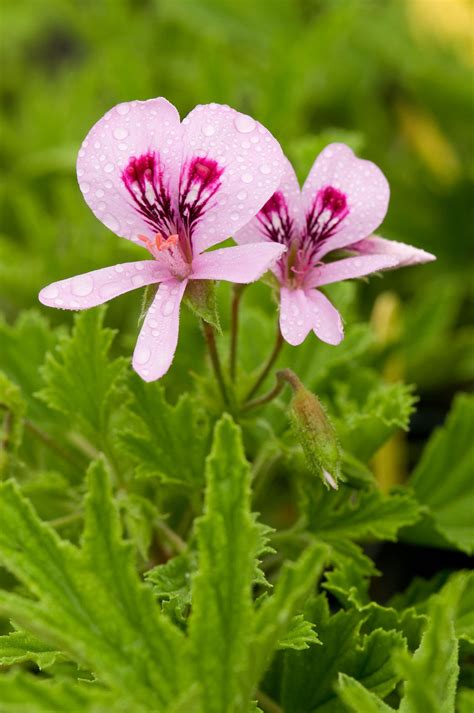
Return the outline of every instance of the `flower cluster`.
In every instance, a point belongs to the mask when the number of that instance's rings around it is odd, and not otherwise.
[[[333,282],[360,277],[376,271],[433,260],[432,254],[373,235],[388,210],[389,190],[385,177],[374,164],[356,158],[347,145],[331,144],[317,158],[301,192],[294,172],[276,139],[257,121],[226,106],[211,104],[197,107],[181,122],[176,109],[164,98],[118,104],[91,129],[78,154],[77,172],[80,188],[92,212],[113,232],[142,246],[152,256],[145,260],[112,266],[50,284],[39,293],[42,304],[63,309],[82,310],[144,285],[159,285],[142,325],[133,357],[133,367],[147,382],[161,377],[169,368],[177,346],[180,304],[190,280],[223,280],[245,284],[255,281],[271,268],[280,283],[280,327],[283,337],[292,345],[300,344],[311,330],[327,343],[336,344],[343,338],[342,318],[319,288]],[[230,236],[234,236],[237,246],[209,250]],[[351,256],[328,260],[335,251],[348,251]]]

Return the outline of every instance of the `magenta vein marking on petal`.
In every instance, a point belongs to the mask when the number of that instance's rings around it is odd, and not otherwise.
[[[294,222],[290,217],[287,203],[283,194],[277,190],[270,198],[257,215],[257,219],[260,224],[263,235],[273,241],[288,246],[292,243]]]
[[[349,213],[346,195],[332,186],[328,185],[319,190],[306,217],[305,236],[305,241],[311,245],[313,253],[326,241],[336,233],[340,225]]]
[[[134,207],[152,229],[154,233],[159,232],[167,235],[175,231],[175,217],[170,194],[165,182],[164,175],[159,156],[156,152],[151,151],[136,157],[130,157],[128,165],[122,173],[122,180],[133,201]]]
[[[205,157],[197,156],[186,162],[181,169],[179,184],[179,199],[178,208],[183,227],[191,240],[194,228],[207,210],[213,206],[209,203],[221,186],[221,177],[224,171],[215,160]]]

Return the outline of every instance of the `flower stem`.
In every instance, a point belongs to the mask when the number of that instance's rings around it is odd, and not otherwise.
[[[262,396],[256,399],[249,401],[241,408],[241,412],[246,412],[253,409],[264,405],[274,399],[280,393],[285,383],[278,381],[276,385],[268,392]]]
[[[62,448],[48,433],[44,431],[28,419],[24,419],[24,427],[34,435],[59,456],[80,470],[82,470],[82,467],[78,461],[67,451]]]
[[[177,553],[183,553],[187,548],[187,544],[175,531],[168,527],[164,521],[160,520],[155,523],[157,529],[168,541],[174,548]]]
[[[248,393],[245,399],[245,402],[249,402],[252,397],[258,390],[266,378],[274,364],[278,356],[283,345],[283,338],[279,326],[278,328],[275,343],[272,351],[267,361],[259,375],[255,383]]]
[[[210,324],[203,320],[202,321],[203,330],[209,353],[215,376],[217,381],[225,404],[229,407],[230,403],[228,393],[223,374],[219,356],[217,349],[214,330]]]
[[[237,357],[238,341],[239,319],[239,311],[241,299],[245,285],[234,284],[233,288],[233,292],[231,312],[231,342],[229,363],[229,367],[231,379],[234,383],[236,376]]]
[[[262,690],[257,690],[256,695],[257,701],[259,705],[265,713],[284,713],[283,709],[272,699],[266,694]]]

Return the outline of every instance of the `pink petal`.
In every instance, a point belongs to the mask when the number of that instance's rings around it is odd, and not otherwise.
[[[167,268],[154,260],[146,260],[144,261],[127,263],[101,269],[53,283],[41,290],[39,294],[39,300],[44,305],[63,309],[82,310],[101,304],[119,295],[145,285],[156,283],[171,277]]]
[[[279,220],[279,224],[284,227],[287,214],[292,221],[294,234],[299,234],[303,228],[304,220],[301,198],[301,192],[295,172],[289,160],[283,156],[283,174],[276,192],[283,198],[274,202],[276,208],[275,212]],[[266,218],[272,219],[273,215],[268,209],[271,205],[271,198],[264,207],[267,207],[266,211],[261,210],[255,217],[234,235],[235,241],[240,244],[256,242],[271,239],[268,232],[264,227],[268,224]]]
[[[297,346],[303,342],[312,328],[312,315],[306,293],[300,289],[290,289],[285,287],[281,287],[280,294],[280,328],[282,335],[287,342],[293,346]]]
[[[220,174],[218,190],[212,195],[194,229],[193,240],[195,252],[200,252],[234,234],[254,216],[276,190],[281,176],[283,155],[279,144],[269,131],[252,118],[223,105],[210,104],[205,106],[199,105],[183,120],[184,160],[184,172],[197,159],[204,157],[209,161],[215,161]]]
[[[393,257],[396,261],[392,267],[399,267],[410,266],[430,262],[437,259],[434,255],[425,251],[403,243],[391,240],[387,240],[374,235],[362,240],[348,246],[348,249],[355,251],[363,255],[384,255]]]
[[[309,310],[311,317],[313,330],[320,340],[335,346],[340,343],[344,336],[343,326],[341,318],[339,313],[323,293],[316,290],[308,290],[306,293],[309,305]]]
[[[308,288],[311,288],[345,280],[361,277],[380,270],[396,266],[397,262],[395,258],[389,255],[372,255],[370,256],[348,258],[334,261],[334,262],[319,265],[313,269],[309,278],[304,285]]]
[[[153,381],[159,379],[167,372],[172,362],[178,341],[180,304],[187,284],[186,280],[180,281],[173,279],[161,284],[153,302],[146,316],[140,333],[137,342],[133,357],[133,367],[144,381]]]
[[[286,249],[283,245],[269,242],[263,243],[224,248],[200,254],[193,260],[193,270],[192,279],[208,279],[223,280],[245,284],[258,280],[279,259]]]
[[[346,246],[370,235],[384,219],[388,205],[390,192],[388,183],[384,175],[376,165],[369,161],[358,159],[349,147],[343,144],[331,144],[323,150],[314,163],[302,190],[302,197],[305,213],[309,213],[316,196],[321,189],[330,186],[343,193],[346,199],[349,213],[341,222],[334,235],[325,240],[315,258],[320,258],[332,250]]]
[[[133,157],[137,158],[154,151],[163,171],[163,181],[171,194],[176,195],[181,161],[181,137],[182,131],[177,110],[164,97],[142,102],[136,101],[120,104],[109,111],[93,127],[82,144],[77,161],[77,174],[80,187],[87,203],[97,218],[116,234],[137,242],[139,234],[153,235],[153,231],[137,210],[122,180],[122,174]]]

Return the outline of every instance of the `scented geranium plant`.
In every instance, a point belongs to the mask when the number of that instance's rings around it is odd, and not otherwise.
[[[0,322],[0,524],[0,609],[4,629],[0,639],[0,711],[7,713],[85,712],[228,713],[448,712],[472,710],[474,579],[470,571],[442,567],[433,578],[397,580],[386,554],[399,561],[406,550],[420,563],[428,551],[474,553],[472,467],[473,398],[458,396],[445,422],[410,467],[394,470],[417,399],[415,388],[391,377],[401,371],[396,337],[388,338],[394,310],[375,308],[370,325],[360,319],[355,278],[435,259],[423,250],[375,236],[389,206],[389,186],[380,169],[339,142],[328,145],[317,158],[302,189],[277,140],[257,121],[226,106],[197,106],[181,123],[175,108],[164,99],[118,104],[94,126],[80,148],[76,174],[86,202],[105,227],[130,241],[130,260],[75,276],[56,275],[39,293],[43,306],[78,311],[71,327],[50,327],[48,310],[24,312],[14,324]],[[107,300],[142,288],[142,309],[135,303],[139,334],[130,368],[130,352],[135,336],[105,327]]]

